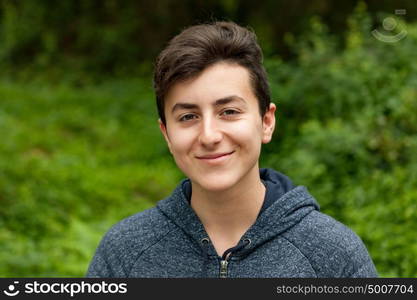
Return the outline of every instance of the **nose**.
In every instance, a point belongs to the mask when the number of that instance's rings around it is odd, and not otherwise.
[[[201,124],[201,129],[199,135],[199,142],[204,146],[209,148],[217,144],[222,140],[223,136],[222,132],[219,129],[215,119],[210,118],[206,118]]]

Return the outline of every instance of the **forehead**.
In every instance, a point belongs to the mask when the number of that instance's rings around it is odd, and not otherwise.
[[[249,103],[253,101],[257,102],[255,95],[253,93],[250,81],[249,71],[245,68],[239,65],[230,63],[220,62],[209,67],[195,77],[185,81],[179,82],[173,85],[168,92],[165,98],[165,111],[169,110],[178,102],[187,102],[204,105],[231,95],[236,95]]]

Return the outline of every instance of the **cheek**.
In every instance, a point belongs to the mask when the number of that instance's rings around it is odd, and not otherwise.
[[[190,132],[183,131],[181,132],[178,130],[173,130],[174,133],[170,135],[171,148],[174,154],[174,155],[183,154],[189,151],[193,144],[194,140],[194,136],[195,135]]]
[[[250,151],[260,151],[262,140],[262,127],[254,122],[238,122],[231,129],[232,135],[234,140],[241,146],[243,150]]]

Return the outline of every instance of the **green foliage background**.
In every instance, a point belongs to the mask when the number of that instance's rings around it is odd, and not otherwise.
[[[159,132],[150,75],[145,69],[120,76],[105,76],[95,72],[72,71],[67,74],[53,64],[48,54],[37,56],[34,70],[21,65],[13,74],[12,53],[7,45],[19,45],[25,38],[0,45],[0,56],[7,57],[0,83],[0,275],[6,277],[54,276],[59,277],[83,276],[100,238],[109,227],[120,219],[150,207],[169,194],[183,176],[177,169]],[[290,176],[296,184],[307,186],[320,203],[322,211],[351,227],[365,241],[381,277],[417,277],[417,269],[417,76],[417,24],[403,21],[400,25],[407,30],[406,39],[390,44],[379,41],[371,35],[374,24],[362,3],[347,20],[348,28],[344,34],[336,36],[316,17],[309,18],[308,29],[301,35],[287,34],[285,39],[294,56],[290,61],[272,53],[265,58],[274,100],[278,107],[276,132],[273,141],[264,147],[260,166],[274,168]],[[49,44],[55,52],[53,41],[44,41],[45,48]],[[93,62],[99,67],[106,60]],[[13,18],[13,10],[8,9],[9,18]],[[45,65],[51,68],[39,72]]]

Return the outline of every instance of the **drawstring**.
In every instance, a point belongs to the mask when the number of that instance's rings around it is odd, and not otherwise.
[[[208,246],[210,241],[208,238],[204,238],[199,242],[201,242],[203,251],[204,259],[202,277],[207,279],[208,275],[208,265],[209,261]],[[232,254],[242,249],[251,243],[251,239],[245,238],[235,246],[228,249],[223,253],[222,258],[223,261],[227,261],[228,257]]]
[[[236,252],[245,247],[251,243],[250,239],[246,239],[248,238],[245,239],[237,245],[233,247],[228,249],[224,252],[222,256],[222,260],[227,260],[229,254]]]

